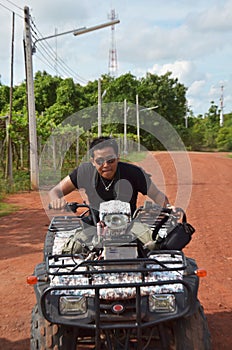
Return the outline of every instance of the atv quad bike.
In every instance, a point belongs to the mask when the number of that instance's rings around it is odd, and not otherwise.
[[[53,217],[48,230],[44,248],[44,261],[35,267],[34,275],[28,278],[28,283],[34,284],[37,303],[32,311],[31,332],[31,350],[65,350],[88,349],[108,350],[125,349],[149,350],[162,349],[187,350],[211,350],[211,341],[206,318],[202,307],[197,297],[199,281],[196,262],[185,256],[181,249],[175,250],[161,250],[162,243],[177,226],[184,212],[177,208],[175,212],[170,209],[159,207],[149,202],[138,208],[131,219],[129,204],[119,201],[111,201],[100,204],[99,219],[96,219],[94,210],[86,204],[70,203],[69,207],[77,213]]]

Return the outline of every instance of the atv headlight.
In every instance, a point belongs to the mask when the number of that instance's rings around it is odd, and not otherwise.
[[[149,308],[150,312],[160,312],[158,313],[165,312],[173,312],[177,309],[176,308],[175,296],[171,294],[151,294],[153,295],[149,295]]]
[[[86,299],[85,297],[71,296],[61,296],[59,300],[59,306],[60,314],[63,315],[78,315],[85,314],[87,310],[87,304]]]
[[[110,228],[111,229],[119,229],[126,228],[127,225],[129,220],[128,221],[128,216],[123,214],[109,214],[105,216],[104,219],[106,226]]]

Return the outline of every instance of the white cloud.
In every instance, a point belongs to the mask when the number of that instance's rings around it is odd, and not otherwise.
[[[186,95],[188,102],[188,104],[189,108],[197,114],[203,114],[207,111],[208,107],[206,103],[207,99],[205,90],[206,82],[205,80],[195,80],[197,81],[193,81],[193,82],[189,88]]]
[[[127,33],[125,38],[125,32],[122,32],[119,41],[119,46],[122,53],[129,57],[132,62],[136,60],[141,62],[148,61],[152,62],[156,61],[164,63],[176,60],[188,60],[191,56],[191,60],[206,57],[210,54],[212,55],[219,50],[229,46],[232,27],[232,1],[212,1],[210,5],[203,1],[202,4],[198,1],[188,1],[188,7],[185,2],[180,3],[175,1],[171,1],[169,12],[166,7],[166,17],[162,12],[162,17],[156,16],[156,12],[154,13],[148,9],[142,11],[143,16],[134,18],[136,12],[130,15],[126,12],[127,17],[124,26]],[[151,21],[151,13],[153,16],[153,21]],[[175,13],[177,8],[180,13]],[[145,22],[144,18],[149,19]],[[173,4],[176,3],[176,8]],[[123,12],[122,16],[126,15]],[[159,7],[159,14],[161,10]]]
[[[199,74],[196,69],[196,67],[194,63],[190,61],[186,61],[182,60],[183,61],[176,61],[173,63],[168,63],[161,66],[162,65],[155,64],[150,71],[151,73],[160,74],[162,75],[168,72],[172,72],[172,76],[178,78],[179,81],[188,87],[199,75]]]
[[[198,31],[202,32],[202,30],[206,31],[210,31],[217,34],[219,30],[224,32],[232,30],[232,2],[229,0],[226,1],[218,1],[213,5],[203,11],[200,11],[193,16],[189,15],[187,18],[190,27],[191,27]]]
[[[215,96],[216,95],[218,95],[219,90],[219,86],[212,85],[214,86],[211,86],[208,93],[209,97],[213,99]]]
[[[57,27],[58,33],[85,26],[93,26],[107,21],[111,8],[115,8],[121,23],[115,27],[115,35],[118,58],[119,75],[130,71],[134,75],[141,76],[150,71],[156,74],[163,74],[168,71],[188,88],[187,96],[191,103],[193,110],[197,113],[208,111],[211,99],[219,101],[221,81],[226,82],[224,91],[227,111],[232,111],[232,75],[231,71],[232,51],[230,46],[232,30],[232,0],[171,0],[164,2],[157,0],[133,0],[88,0],[84,1],[62,0],[27,0],[27,5],[30,9],[34,23],[43,36],[52,35]],[[69,35],[56,39],[52,39],[46,42],[54,49],[57,42],[57,55],[74,71],[86,80],[98,78],[102,74],[108,73],[108,64],[111,35],[110,28],[101,30],[76,37]],[[10,77],[11,13],[0,6],[1,35],[0,51],[2,83],[9,84]],[[0,0],[22,17],[16,16],[15,41],[15,62],[14,75],[15,83],[25,80],[25,74],[22,39],[23,33],[23,11],[14,7],[6,0]],[[37,52],[33,57],[34,71],[41,70],[46,70],[51,74],[57,73],[40,60]],[[25,0],[18,0],[17,5],[23,10]],[[55,67],[55,63],[50,59],[50,65]]]
[[[197,80],[199,81],[194,81],[191,85],[188,90],[188,95],[191,96],[196,96],[200,94],[203,90],[206,84],[207,83],[203,80]]]
[[[188,88],[186,96],[187,98],[189,108],[197,115],[203,113],[208,110],[208,102],[209,98],[207,95],[207,76],[197,71],[197,67],[193,62],[187,61],[175,61],[177,62],[161,65],[163,66],[155,64],[150,71],[151,73],[161,75],[165,74],[167,72],[172,72],[172,76],[178,78],[178,80]]]

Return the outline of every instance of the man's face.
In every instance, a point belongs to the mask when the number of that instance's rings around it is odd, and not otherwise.
[[[104,148],[99,150],[95,150],[94,153],[94,157],[92,158],[92,162],[93,164],[96,168],[99,174],[104,178],[109,179],[109,180],[114,178],[117,168],[117,166],[119,158],[115,153],[114,149],[111,147],[106,147]]]

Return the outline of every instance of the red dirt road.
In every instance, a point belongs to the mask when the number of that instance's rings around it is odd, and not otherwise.
[[[192,184],[183,184],[183,186],[192,186],[191,198],[187,211],[188,220],[196,229],[191,242],[185,249],[186,255],[195,258],[199,266],[207,269],[209,275],[200,282],[199,297],[205,309],[213,341],[213,349],[232,350],[232,344],[232,251],[231,220],[232,192],[232,160],[222,153],[190,153],[190,157],[193,174]],[[10,195],[6,201],[19,205],[20,209],[16,212],[6,217],[0,218],[0,339],[0,350],[30,350],[30,314],[35,301],[33,289],[26,284],[26,276],[32,273],[35,265],[42,260],[42,252],[44,239],[49,221],[42,207],[39,194],[35,192]],[[176,195],[175,177],[173,172],[173,178],[170,171],[172,165],[167,154],[159,153],[155,155],[163,172],[166,186],[166,192],[173,203]]]

